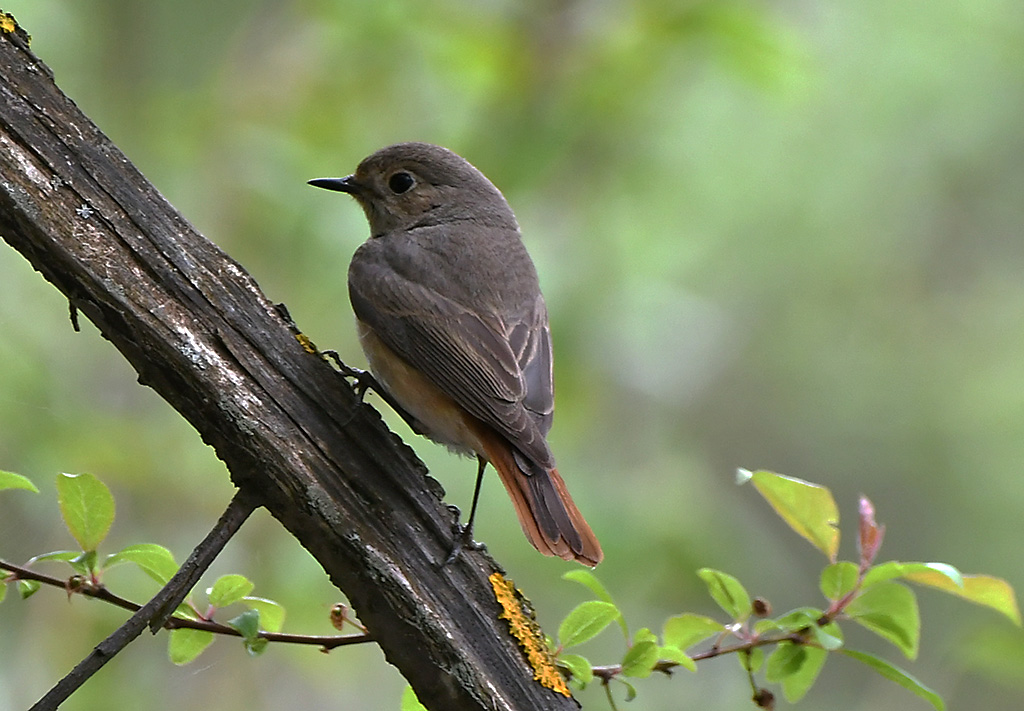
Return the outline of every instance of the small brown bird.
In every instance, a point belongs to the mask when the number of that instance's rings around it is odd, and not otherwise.
[[[357,249],[348,270],[349,291],[362,346],[377,382],[412,417],[415,430],[459,453],[476,455],[480,464],[469,521],[453,555],[464,541],[471,542],[472,526],[482,475],[488,462],[494,466],[511,498],[525,535],[541,553],[594,566],[604,557],[597,539],[570,497],[546,440],[553,418],[552,352],[547,312],[534,266],[522,242],[515,216],[500,191],[469,162],[443,147],[422,143],[402,143],[383,148],[361,162],[353,176],[310,180],[311,185],[350,194],[360,203],[370,224],[371,237]]]

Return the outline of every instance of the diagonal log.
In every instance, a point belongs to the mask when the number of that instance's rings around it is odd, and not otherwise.
[[[424,706],[436,710],[576,709],[575,701],[541,686],[511,635],[487,578],[497,567],[485,554],[469,553],[447,567],[440,566],[452,544],[452,518],[419,460],[321,357],[304,349],[295,331],[240,265],[197,232],[55,85],[51,72],[31,51],[21,31],[0,36],[0,234],[101,331],[138,372],[138,379],[172,405],[227,464],[233,483],[268,509],[321,564],[333,582],[343,591],[392,664],[408,679]]]

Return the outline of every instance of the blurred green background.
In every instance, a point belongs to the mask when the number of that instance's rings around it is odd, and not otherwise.
[[[387,143],[413,139],[445,144],[470,159],[507,194],[539,269],[554,328],[558,412],[551,440],[573,495],[605,545],[606,561],[598,570],[636,629],[685,610],[715,614],[694,569],[706,565],[729,571],[781,610],[819,602],[817,574],[825,560],[774,516],[751,488],[732,483],[736,467],[768,468],[828,485],[840,503],[846,534],[843,553],[852,558],[857,493],[870,495],[887,530],[884,558],[948,561],[966,571],[997,574],[1024,591],[1021,561],[1024,437],[1024,9],[1019,0],[804,1],[781,4],[706,1],[549,2],[502,0],[263,1],[10,0],[3,4],[33,36],[33,51],[55,71],[59,85],[197,227],[239,261],[317,343],[362,366],[344,283],[347,261],[368,230],[353,201],[306,187],[307,178],[349,173],[361,158]],[[73,334],[64,299],[5,244],[0,247],[0,467],[32,477],[44,491],[0,496],[0,557],[16,561],[71,545],[52,494],[56,473],[90,471],[111,485],[119,506],[108,550],[141,541],[161,542],[183,559],[233,493],[220,460],[88,324]],[[331,652],[277,646],[253,660],[234,642],[219,640],[196,664],[176,669],[165,658],[166,638],[145,636],[104,669],[62,708],[397,709],[404,681],[373,646]],[[1018,709],[1024,688],[1024,635],[993,612],[922,590],[923,650],[916,662],[850,628],[852,645],[888,657],[943,694],[950,708]],[[26,602],[11,596],[0,606],[0,710],[27,708],[124,618],[110,607],[45,589]],[[314,561],[262,511],[242,530],[208,577],[240,571],[288,607],[288,631],[326,634],[329,606],[339,598]],[[587,592],[558,578],[570,565],[538,556],[524,538],[494,477],[485,488],[478,534],[532,600],[549,631]],[[643,681],[633,709],[749,709],[749,688],[735,660],[722,658],[689,673]],[[799,709],[926,709],[925,703],[849,659],[834,659]],[[387,413],[460,505],[468,505],[474,466],[413,435]],[[107,584],[140,601],[156,589],[143,575],[116,568]],[[613,662],[620,645],[613,629],[581,651],[599,662]],[[608,708],[598,687],[578,696],[588,710]]]

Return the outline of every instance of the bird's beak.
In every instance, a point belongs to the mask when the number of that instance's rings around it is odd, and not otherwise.
[[[341,178],[321,178],[309,180],[307,184],[317,187],[325,189],[347,193],[351,195],[357,196],[364,192],[364,186],[357,182],[352,175]]]

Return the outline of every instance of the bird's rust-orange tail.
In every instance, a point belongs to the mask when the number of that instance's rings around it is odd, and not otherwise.
[[[559,557],[565,560],[575,560],[590,567],[596,566],[604,556],[599,542],[573,501],[556,468],[544,469],[515,454],[503,440],[494,435],[484,442],[487,458],[497,471],[511,499],[525,536],[537,550],[546,555]]]

